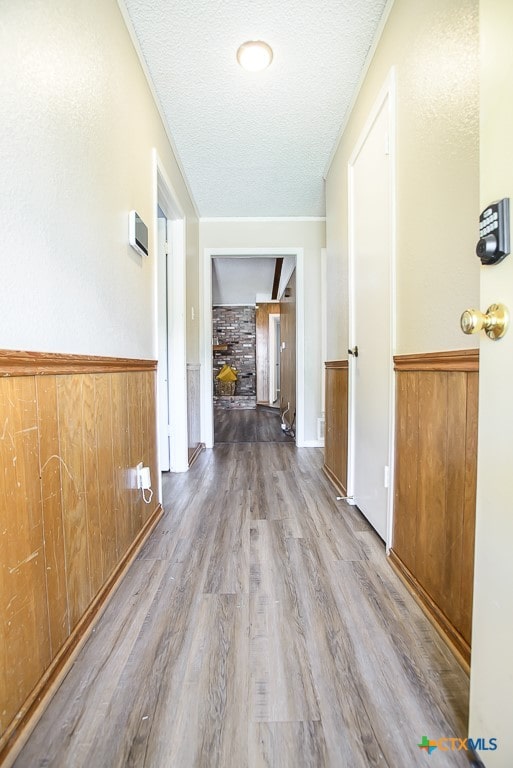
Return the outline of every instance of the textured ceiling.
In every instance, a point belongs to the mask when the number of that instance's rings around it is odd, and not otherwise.
[[[323,175],[343,122],[387,0],[254,0],[248,3],[235,0],[120,0],[127,9],[201,217],[325,216]],[[263,39],[272,46],[275,55],[271,66],[262,73],[247,73],[236,62],[237,46],[249,39]]]

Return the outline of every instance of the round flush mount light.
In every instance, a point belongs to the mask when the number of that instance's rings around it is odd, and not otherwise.
[[[248,71],[255,72],[261,71],[268,67],[271,63],[273,58],[273,52],[270,46],[266,43],[262,41],[247,41],[240,46],[237,52],[237,59],[240,65]]]

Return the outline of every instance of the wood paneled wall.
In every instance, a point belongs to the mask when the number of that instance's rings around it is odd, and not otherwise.
[[[347,492],[348,425],[348,360],[344,361],[330,361],[325,363],[325,432],[324,471],[341,495],[345,496]]]
[[[58,672],[99,609],[143,537],[157,520],[161,509],[156,498],[149,506],[142,501],[141,492],[134,488],[132,470],[140,460],[150,469],[154,489],[158,487],[157,471],[154,362],[72,356],[1,352],[0,359],[0,601],[3,616],[0,626],[0,758],[10,747],[14,733],[32,713],[46,686]]]
[[[257,403],[265,404],[269,402],[269,314],[280,314],[280,304],[277,302],[259,302],[256,308],[256,389]]]
[[[283,414],[287,408],[284,418],[290,427],[295,422],[296,404],[296,270],[294,269],[286,287],[284,294],[280,302],[280,324],[281,344],[285,343],[285,348],[282,348],[280,363],[280,409]]]
[[[397,385],[395,490],[393,540],[390,555],[392,562],[412,589],[424,608],[467,663],[470,657],[477,449],[478,379],[478,354],[476,350],[447,353],[396,357],[395,362]]]

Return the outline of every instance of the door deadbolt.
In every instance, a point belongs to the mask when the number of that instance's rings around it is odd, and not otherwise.
[[[495,340],[503,337],[508,329],[509,321],[509,313],[507,308],[502,304],[491,304],[485,313],[475,309],[466,309],[461,316],[460,323],[462,331],[466,334],[473,334],[483,330],[490,339]]]

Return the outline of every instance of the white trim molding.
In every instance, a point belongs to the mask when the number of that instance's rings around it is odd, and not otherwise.
[[[170,471],[175,472],[183,472],[188,470],[187,384],[186,363],[186,220],[176,194],[156,150],[153,148],[153,186],[154,194],[153,211],[154,299],[155,353],[158,358],[158,296],[157,273],[158,244],[157,225],[157,208],[159,204],[169,221],[170,255],[168,267],[168,299],[169,307],[168,324],[169,392],[170,414]],[[157,425],[159,430],[163,428],[158,419]]]
[[[233,223],[242,222],[297,222],[325,222],[327,217],[303,216],[294,217],[290,216],[288,217],[200,217],[200,223],[225,223],[229,222]]]

